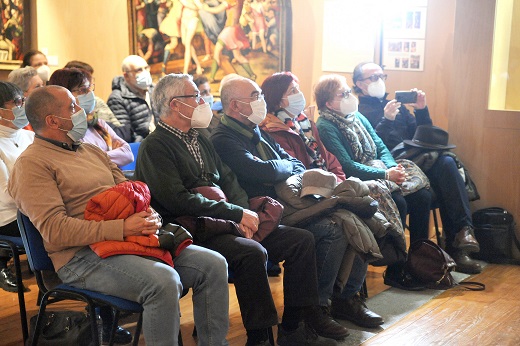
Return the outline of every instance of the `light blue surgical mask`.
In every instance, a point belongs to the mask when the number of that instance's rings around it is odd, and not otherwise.
[[[80,109],[69,118],[65,118],[56,116],[58,118],[72,121],[73,126],[71,130],[66,130],[59,128],[58,129],[62,131],[66,131],[68,137],[72,139],[74,142],[78,142],[83,139],[86,133],[88,126],[86,114],[84,110]]]
[[[152,85],[152,78],[150,73],[148,70],[144,70],[136,76],[136,81],[137,87],[143,90],[147,90],[150,85]]]
[[[210,108],[214,107],[213,106],[214,100],[213,95],[209,95],[207,96],[203,96],[202,98],[204,99],[205,103],[209,104]]]
[[[80,107],[84,109],[86,114],[89,114],[93,112],[96,104],[96,101],[95,96],[93,91],[91,91],[86,94],[82,95],[80,95],[77,97]]]
[[[12,122],[14,126],[15,126],[20,129],[23,128],[29,124],[29,122],[26,116],[25,109],[25,105],[20,106],[22,107],[16,107],[10,110],[9,109],[1,108],[0,109],[6,110],[12,112],[14,116],[14,119],[9,119],[1,118],[3,119]]]

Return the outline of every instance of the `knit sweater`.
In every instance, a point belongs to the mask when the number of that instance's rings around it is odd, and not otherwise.
[[[102,150],[92,144],[81,144],[76,151],[67,150],[37,137],[34,142],[19,158],[15,165],[9,181],[9,191],[17,206],[32,222],[42,235],[45,247],[57,271],[70,260],[78,250],[93,243],[105,240],[123,240],[123,220],[99,221],[85,221],[83,214],[88,201],[94,196],[125,180],[124,175]]]
[[[338,159],[342,166],[343,170],[347,176],[354,176],[362,180],[381,179],[385,178],[385,169],[376,168],[354,161],[351,146],[346,138],[334,123],[319,116],[316,124],[321,138],[326,148]],[[367,119],[358,112],[356,116],[366,129],[376,145],[377,154],[376,159],[382,160],[386,167],[390,168],[397,165],[391,154],[381,139],[377,135]]]
[[[152,207],[161,214],[165,223],[172,222],[177,217],[186,215],[193,216],[205,216],[240,222],[243,215],[243,208],[248,208],[247,194],[240,187],[235,176],[227,166],[223,164],[213,147],[210,141],[203,136],[198,135],[198,141],[202,158],[204,162],[204,173],[209,177],[210,181],[206,181],[202,177],[203,172],[199,164],[191,154],[183,141],[175,135],[159,125],[141,144],[136,163],[135,178],[144,182],[148,185],[152,195]],[[189,190],[202,186],[218,186],[227,197],[229,202],[211,200]]]
[[[1,125],[0,126],[0,226],[4,226],[16,220],[17,208],[7,189],[8,185],[8,181],[13,169],[16,160],[21,154],[34,141],[34,133],[23,129],[17,130]]]

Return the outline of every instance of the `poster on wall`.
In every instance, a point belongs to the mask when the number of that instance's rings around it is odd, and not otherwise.
[[[397,70],[422,71],[424,67],[425,36],[426,32],[426,19],[427,7],[409,7],[390,13],[385,19],[383,25],[382,63],[387,70]]]

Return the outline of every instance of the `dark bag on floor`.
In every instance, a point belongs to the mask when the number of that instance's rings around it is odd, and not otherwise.
[[[473,257],[493,263],[497,263],[520,264],[520,233],[514,221],[513,215],[503,208],[495,207],[491,207],[478,210],[473,213],[473,222],[475,235],[480,245],[480,252]]]
[[[92,334],[90,318],[85,313],[77,311],[46,311],[43,317],[42,328],[38,340],[38,346],[53,346],[57,345],[72,346],[87,346],[96,345],[92,338]],[[31,345],[38,315],[34,315],[30,320],[30,336],[25,345]]]

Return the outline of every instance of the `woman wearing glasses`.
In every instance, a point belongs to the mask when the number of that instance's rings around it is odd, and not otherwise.
[[[357,177],[363,180],[385,179],[400,185],[405,181],[406,177],[404,168],[396,163],[388,149],[383,142],[377,135],[367,119],[358,110],[358,101],[347,84],[345,77],[338,75],[324,75],[320,79],[314,90],[320,116],[316,124],[321,138],[325,146],[339,161],[346,175]],[[392,197],[396,203],[400,213],[402,224],[406,225],[406,214],[410,214],[409,224],[411,241],[428,238],[431,200],[431,193],[425,187],[404,197],[399,190],[393,192]],[[383,163],[386,168],[379,168],[372,165],[376,160]]]
[[[134,158],[129,144],[119,137],[106,122],[98,117],[94,110],[96,102],[94,92],[94,86],[90,73],[84,70],[75,68],[65,68],[56,71],[52,74],[48,84],[62,86],[68,89],[76,98],[77,102],[85,111],[87,115],[88,129],[84,137],[81,141],[95,145],[106,151],[111,160],[120,167],[132,162]]]
[[[24,102],[25,100],[23,91],[14,84],[7,82],[0,82],[0,191],[0,234],[8,236],[20,237],[16,219],[17,208],[13,200],[7,191],[7,183],[15,162],[22,152],[33,142],[34,136],[34,132],[22,129],[29,123],[25,114]],[[10,258],[9,251],[0,250],[0,287],[6,291],[13,292],[17,292],[17,288],[16,279],[7,265]]]

